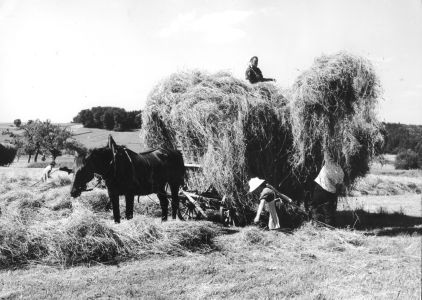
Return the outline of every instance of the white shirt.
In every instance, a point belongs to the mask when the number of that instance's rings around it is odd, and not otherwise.
[[[50,176],[50,174],[53,168],[51,165],[48,165],[48,166],[44,168],[42,178],[45,182]]]
[[[334,162],[330,159],[326,159],[324,166],[323,166],[315,180],[315,182],[319,184],[322,188],[329,192],[334,193],[336,193],[336,185],[338,184],[342,184],[344,180],[344,173],[340,166],[336,163]]]
[[[276,207],[276,201],[281,201],[277,198],[270,202],[266,202],[267,208],[269,212],[269,221],[268,226],[270,230],[277,229],[281,228],[280,227],[279,220]]]

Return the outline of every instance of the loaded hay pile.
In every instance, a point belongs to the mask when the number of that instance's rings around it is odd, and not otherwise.
[[[249,84],[226,73],[209,74],[197,71],[176,73],[159,83],[150,94],[143,115],[143,128],[140,136],[149,147],[165,146],[182,149],[186,162],[197,162],[203,166],[201,181],[203,189],[212,184],[221,195],[227,195],[231,205],[244,217],[257,206],[246,192],[246,181],[253,176],[264,178],[271,184],[294,199],[300,201],[322,165],[323,149],[328,149],[332,152],[342,152],[340,163],[347,172],[347,184],[351,185],[356,177],[365,174],[379,138],[379,125],[373,116],[378,90],[378,82],[370,64],[366,61],[344,53],[333,56],[317,59],[314,66],[299,77],[291,91],[282,91],[276,86],[270,83]],[[355,160],[363,163],[354,165]],[[290,95],[288,100],[283,94]]]
[[[339,53],[331,56],[323,56],[315,60],[314,65],[298,77],[293,86],[291,93],[291,120],[295,151],[292,158],[294,168],[302,170],[302,175],[306,177],[305,181],[315,177],[321,166],[323,151],[328,151],[333,158],[340,164],[345,173],[345,180],[346,186],[350,187],[358,177],[363,176],[368,172],[370,160],[377,155],[383,142],[383,138],[380,131],[381,125],[377,120],[375,110],[380,92],[379,82],[371,64],[368,60],[346,53]]]
[[[212,184],[220,194],[229,196],[240,212],[254,205],[245,194],[245,183],[250,176],[262,176],[274,184],[287,172],[286,165],[292,141],[288,118],[288,102],[274,85],[268,84],[251,85],[237,79],[226,73],[209,74],[198,72],[185,72],[172,75],[157,86],[150,94],[144,115],[142,136],[149,147],[165,146],[181,148],[184,154],[185,162],[199,162],[203,167],[203,175],[194,188],[205,189]],[[281,153],[283,158],[274,162],[274,158],[279,158]]]

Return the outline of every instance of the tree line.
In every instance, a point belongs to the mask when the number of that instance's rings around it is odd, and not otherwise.
[[[97,128],[110,130],[117,131],[126,131],[141,128],[142,124],[141,111],[127,111],[121,108],[115,107],[103,107],[99,106],[97,107],[93,107],[90,109],[85,109],[80,111],[77,116],[73,117],[73,123],[82,123],[84,127],[91,128]]]
[[[401,151],[409,149],[415,151],[422,150],[422,125],[408,125],[397,123],[384,123],[385,139],[384,149],[384,153],[396,154]]]
[[[397,154],[395,164],[396,169],[409,169],[422,168],[422,125],[408,125],[397,123],[384,123],[384,132],[385,140],[383,152],[391,154]]]

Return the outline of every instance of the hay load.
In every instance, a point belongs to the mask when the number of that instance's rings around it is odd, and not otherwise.
[[[322,163],[322,152],[327,150],[341,166],[345,173],[345,181],[347,186],[352,185],[357,177],[364,176],[369,169],[369,163],[376,153],[383,141],[380,131],[380,124],[377,120],[375,110],[380,92],[379,81],[370,62],[363,58],[342,52],[331,56],[323,56],[316,59],[313,66],[298,77],[293,86],[291,93],[291,120],[295,151],[291,161],[295,170],[301,170],[304,182],[315,177]]]
[[[291,91],[282,91],[270,82],[251,85],[226,73],[209,74],[197,71],[176,73],[159,83],[150,94],[143,115],[143,127],[140,138],[150,147],[165,146],[182,149],[186,162],[197,162],[203,165],[203,173],[200,181],[202,189],[212,184],[220,194],[228,196],[233,206],[244,215],[257,206],[246,193],[245,184],[251,176],[258,176],[267,180],[281,191],[296,200],[303,200],[305,192],[311,189],[311,184],[321,167],[324,149],[338,154],[341,166],[345,169],[347,185],[351,185],[356,177],[364,175],[367,171],[370,158],[374,156],[376,144],[380,141],[379,124],[373,114],[378,93],[378,81],[369,62],[347,54],[341,53],[336,55],[317,59],[314,66],[299,77]],[[289,95],[287,100],[283,95]]]
[[[12,163],[14,160],[16,156],[17,150],[17,148],[13,145],[5,143],[0,143],[0,166],[6,166]]]
[[[183,72],[174,74],[156,86],[149,96],[146,108],[143,113],[143,138],[149,147],[166,146],[182,148],[186,162],[198,162],[203,165],[202,189],[212,184],[221,194],[225,194],[235,201],[235,207],[248,207],[252,205],[246,196],[244,185],[249,176],[262,176],[274,184],[288,171],[287,162],[291,144],[291,131],[288,120],[288,101],[273,84],[265,84],[251,85],[226,73],[209,74],[201,72]]]

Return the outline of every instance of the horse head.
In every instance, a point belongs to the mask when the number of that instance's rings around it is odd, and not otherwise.
[[[91,181],[94,177],[94,173],[98,174],[104,177],[107,173],[110,168],[110,164],[112,155],[110,150],[106,147],[103,148],[95,149],[91,151],[86,157],[78,157],[76,160],[76,166],[74,180],[72,185],[70,194],[74,198],[80,196],[82,192],[86,190],[87,183]]]
[[[92,159],[89,154],[88,156],[78,157],[76,159],[76,163],[74,180],[72,185],[70,195],[75,198],[81,195],[82,191],[86,190],[86,186],[88,182],[92,180],[94,176],[94,173],[92,163]]]

